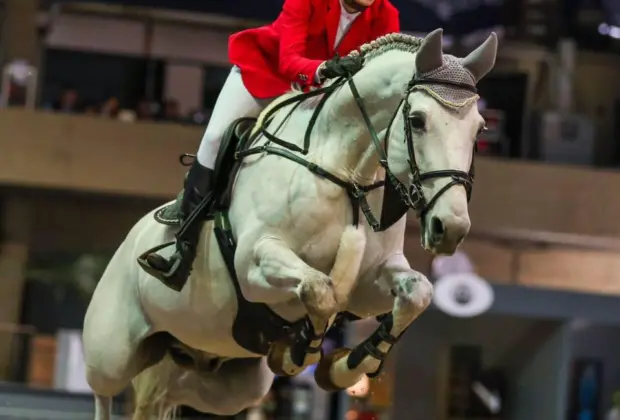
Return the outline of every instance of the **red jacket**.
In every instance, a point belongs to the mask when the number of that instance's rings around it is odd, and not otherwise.
[[[334,44],[339,24],[341,11],[340,0],[285,0],[282,11],[276,21],[269,25],[236,33],[231,36],[229,42],[229,60],[240,68],[244,83],[249,92],[256,98],[270,98],[278,96],[288,91],[294,82],[306,87],[312,85],[317,68],[324,61],[333,57],[336,53],[341,56],[347,54],[379,36],[400,31],[398,10],[387,0],[377,0],[357,17],[334,51]]]

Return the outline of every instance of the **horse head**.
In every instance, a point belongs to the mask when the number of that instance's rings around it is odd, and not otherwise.
[[[442,53],[442,30],[438,29],[425,37],[417,47],[412,60],[410,53],[408,59],[409,67],[405,92],[402,97],[403,79],[400,80],[400,105],[384,133],[382,166],[386,169],[386,189],[383,212],[389,214],[391,206],[396,209],[396,218],[400,218],[410,208],[415,210],[421,223],[421,240],[425,249],[441,254],[452,254],[470,230],[468,203],[472,191],[474,174],[473,157],[477,137],[485,127],[484,120],[478,112],[476,84],[494,67],[497,50],[497,37],[492,33],[485,42],[463,59]],[[401,69],[394,69],[394,73],[405,72]]]

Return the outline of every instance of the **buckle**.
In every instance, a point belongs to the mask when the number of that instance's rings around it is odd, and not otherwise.
[[[352,185],[351,183],[352,188],[353,189],[349,191],[349,193],[353,198],[358,199],[365,197],[366,193],[357,183],[353,183]]]

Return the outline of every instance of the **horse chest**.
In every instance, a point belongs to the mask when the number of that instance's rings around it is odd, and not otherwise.
[[[314,268],[322,271],[329,270],[339,246],[342,234],[350,219],[349,215],[351,210],[350,203],[346,197],[338,196],[327,199],[314,197],[309,194],[307,197],[300,197],[291,204],[291,210],[286,219],[286,236],[291,247],[301,258]]]

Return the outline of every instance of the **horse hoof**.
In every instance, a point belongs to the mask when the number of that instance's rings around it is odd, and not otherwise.
[[[333,351],[326,356],[319,362],[315,371],[315,381],[320,388],[328,392],[334,392],[342,390],[344,388],[335,384],[331,379],[330,372],[335,363],[344,358],[348,357],[352,351],[347,348],[340,348]]]
[[[271,344],[267,358],[267,364],[271,371],[277,376],[294,376],[300,373],[302,368],[298,370],[293,368],[286,369],[286,364],[290,367],[294,366],[292,362],[287,361],[287,352],[290,352],[290,343],[286,340],[280,340]]]

